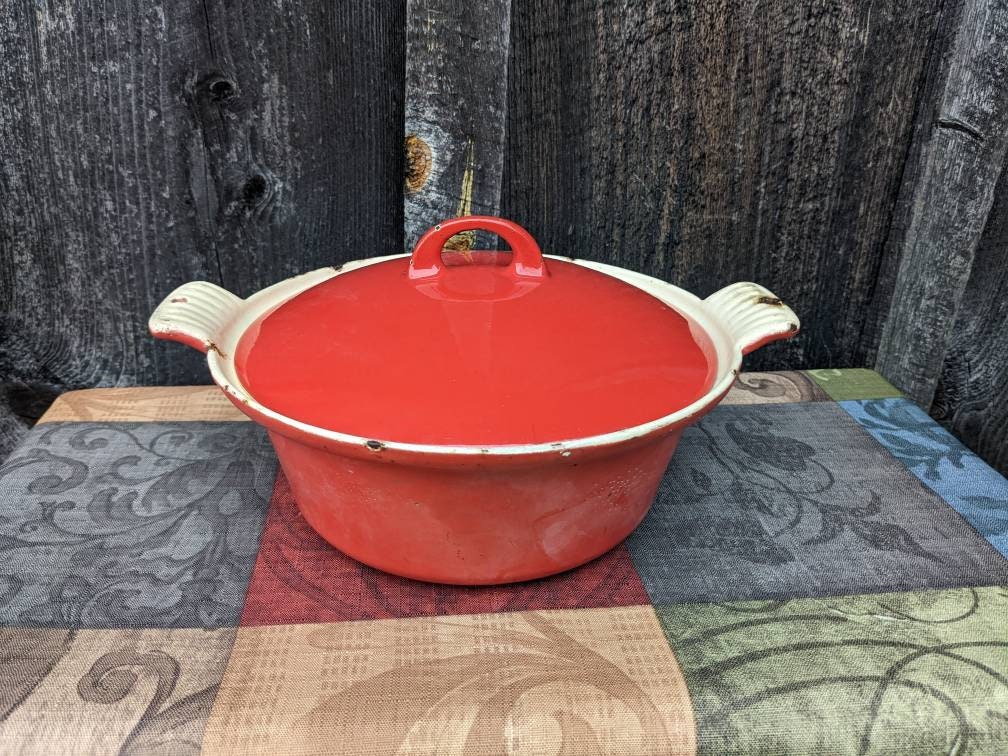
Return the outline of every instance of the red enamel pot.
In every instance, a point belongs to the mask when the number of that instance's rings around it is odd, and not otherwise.
[[[443,222],[424,235],[411,255],[372,258],[315,271],[271,286],[244,300],[209,282],[191,282],[172,292],[151,316],[150,330],[157,337],[179,341],[206,352],[212,377],[238,409],[267,429],[304,518],[332,545],[364,563],[409,578],[456,584],[496,584],[542,577],[578,566],[619,544],[644,518],[683,429],[714,407],[728,391],[746,352],[798,332],[796,315],[762,286],[737,282],[702,300],[664,281],[601,263],[542,255],[533,238],[521,227],[499,218],[471,216]],[[477,229],[493,231],[509,244],[511,252],[442,252],[451,235]]]

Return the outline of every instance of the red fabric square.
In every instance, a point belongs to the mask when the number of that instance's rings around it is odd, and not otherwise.
[[[303,520],[283,473],[279,473],[240,623],[244,626],[307,623],[531,610],[626,606],[651,603],[623,544],[592,562],[569,572],[535,581],[504,586],[464,587],[428,584],[390,575],[362,564],[329,545]]]

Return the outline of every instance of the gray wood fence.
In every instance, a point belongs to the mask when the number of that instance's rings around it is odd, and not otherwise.
[[[759,280],[788,301],[804,320],[800,337],[751,355],[750,369],[875,366],[1001,469],[1008,469],[1008,338],[1005,334],[1008,234],[1008,183],[1003,170],[1008,139],[1008,0],[763,0],[641,2],[530,0],[257,3],[178,0],[106,3],[12,0],[0,20],[0,190],[0,435],[8,446],[59,391],[87,386],[207,382],[197,353],[147,337],[145,319],[163,293],[195,277],[218,282],[243,296],[297,272],[364,256],[402,251],[429,225],[444,217],[477,212],[501,213],[523,223],[549,252],[607,261],[665,278],[703,295],[737,279]],[[452,243],[464,247],[493,240],[468,236]]]

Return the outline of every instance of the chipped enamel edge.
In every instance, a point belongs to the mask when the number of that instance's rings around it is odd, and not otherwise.
[[[204,281],[187,284],[173,292],[150,318],[151,333],[162,336],[182,335],[188,344],[193,337],[212,347],[206,354],[212,378],[240,407],[245,406],[283,425],[326,441],[359,446],[380,443],[380,448],[427,455],[463,456],[568,454],[572,450],[614,445],[681,424],[702,413],[725,396],[738,373],[744,351],[797,331],[798,319],[786,306],[787,328],[777,321],[765,321],[755,297],[768,297],[779,302],[768,290],[755,284],[743,283],[730,285],[705,300],[658,279],[611,265],[550,255],[543,257],[571,262],[617,278],[644,291],[684,314],[711,339],[717,357],[718,377],[704,396],[678,411],[649,422],[605,434],[547,443],[495,445],[490,446],[422,444],[379,440],[329,430],[298,421],[269,409],[249,395],[238,378],[232,356],[242,334],[256,319],[301,292],[342,273],[392,259],[411,257],[407,254],[369,258],[307,273],[265,288],[245,300],[222,298],[226,303],[216,318],[207,315],[206,304],[221,300],[218,292],[230,293]],[[717,309],[725,303],[731,308],[726,316]],[[183,295],[189,302],[170,302]],[[204,292],[213,293],[205,300],[197,297]],[[164,309],[170,303],[184,309]],[[194,314],[186,315],[187,306]]]
[[[724,322],[735,341],[736,348],[744,355],[771,341],[797,333],[800,326],[798,319],[793,311],[765,287],[751,282],[740,282],[725,287],[713,294],[705,300],[706,305]]]
[[[242,307],[243,300],[220,286],[204,281],[194,281],[182,285],[169,294],[150,316],[149,331],[156,336],[177,339],[204,352],[220,349],[216,342],[217,336]]]

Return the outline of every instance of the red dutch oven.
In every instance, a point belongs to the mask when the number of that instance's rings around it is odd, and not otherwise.
[[[304,518],[331,544],[360,561],[409,578],[455,584],[494,584],[537,578],[579,566],[620,543],[643,519],[683,430],[715,406],[729,389],[746,352],[799,331],[796,315],[762,286],[737,282],[702,300],[666,282],[602,263],[542,255],[534,239],[522,228],[501,218],[470,216],[435,225],[419,242],[412,254],[367,259],[315,271],[271,286],[244,300],[209,282],[189,282],[171,293],[152,315],[149,328],[156,337],[179,341],[206,352],[211,375],[237,408],[267,429]],[[450,236],[477,228],[495,232],[510,245],[511,252],[442,253]]]

